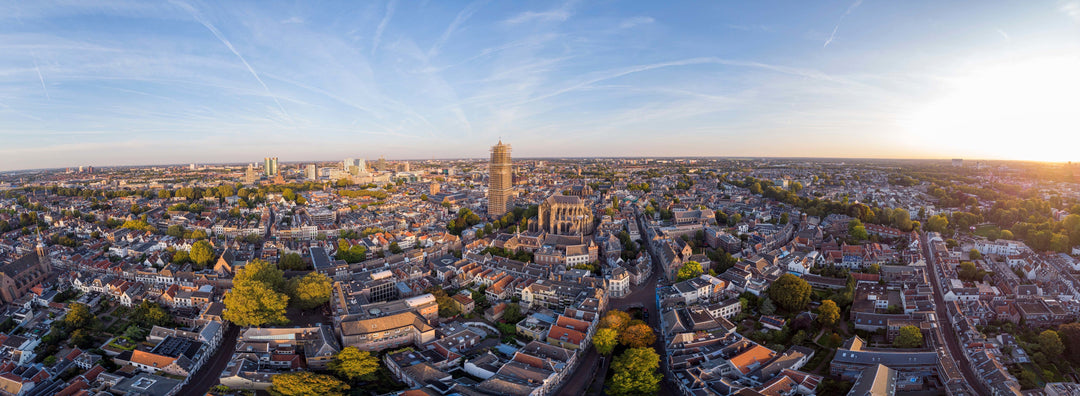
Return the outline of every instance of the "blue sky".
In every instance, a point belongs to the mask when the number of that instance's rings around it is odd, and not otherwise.
[[[1080,123],[1066,103],[1079,103],[1080,82],[1072,76],[1080,67],[1080,1],[920,1],[660,2],[650,1],[508,2],[504,1],[272,2],[0,1],[0,170],[87,165],[253,162],[272,154],[283,161],[334,160],[347,157],[428,158],[481,157],[499,137],[514,146],[514,157],[545,156],[719,155],[726,156],[959,157],[1079,160],[1063,150],[1048,157],[1038,151],[1047,141],[1080,144]],[[1025,146],[1007,142],[1018,135],[1033,143]]]

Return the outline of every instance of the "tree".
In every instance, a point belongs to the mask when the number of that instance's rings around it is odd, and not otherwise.
[[[131,317],[134,322],[142,326],[149,328],[156,326],[164,326],[168,324],[172,321],[171,316],[167,310],[156,303],[149,300],[142,300],[132,313]]]
[[[620,333],[628,327],[632,319],[630,315],[626,312],[618,310],[612,310],[607,312],[601,320],[599,324],[600,328],[610,328],[615,330]]]
[[[391,242],[389,246],[389,249],[392,254],[399,254],[403,252],[403,249],[399,246],[397,242]]]
[[[266,324],[281,324],[289,322],[285,316],[289,298],[285,294],[275,291],[264,283],[248,279],[234,280],[233,288],[225,294],[223,318],[235,324],[242,326],[260,326]]]
[[[284,274],[276,265],[264,260],[256,259],[251,261],[241,268],[234,278],[234,282],[241,279],[251,279],[262,283],[274,290],[280,292],[284,290],[285,283]]]
[[[701,264],[695,261],[688,261],[678,270],[677,277],[677,281],[683,281],[689,279],[695,278],[703,274],[703,270]]]
[[[618,333],[616,330],[609,328],[602,328],[597,330],[592,341],[598,353],[605,355],[611,354],[618,342]]]
[[[975,260],[979,260],[983,258],[982,254],[976,249],[972,249],[969,251],[969,255],[970,259]]]
[[[972,281],[977,281],[981,280],[978,269],[974,263],[965,261],[960,263],[958,270],[958,275],[960,279]]]
[[[823,327],[830,328],[834,326],[838,321],[840,317],[840,312],[839,308],[835,302],[831,300],[823,300],[819,309],[818,321]]]
[[[867,231],[864,226],[860,225],[860,226],[855,227],[849,231],[849,236],[852,240],[857,241],[864,241],[868,239],[869,235]]]
[[[1063,343],[1058,333],[1052,330],[1046,330],[1041,332],[1037,338],[1038,343],[1042,352],[1052,358],[1057,358],[1061,356],[1065,348]]]
[[[640,322],[629,326],[619,335],[620,344],[621,343],[631,348],[646,348],[651,346],[655,341],[656,337],[649,325],[643,322]]]
[[[503,315],[502,319],[507,323],[516,323],[525,318],[521,312],[521,308],[519,304],[515,303],[509,303],[503,311]]]
[[[894,340],[894,346],[901,348],[920,348],[923,344],[923,335],[917,326],[904,326],[899,329],[899,333]]]
[[[924,227],[925,230],[940,233],[945,231],[949,224],[948,218],[944,215],[936,215],[930,217]]]
[[[811,287],[808,282],[792,274],[782,274],[776,281],[772,283],[768,289],[768,294],[770,298],[782,308],[790,312],[801,310],[810,301]]]
[[[282,272],[274,264],[261,260],[256,259],[241,268],[234,278],[232,289],[227,292],[224,299],[225,309],[223,313],[223,318],[241,326],[259,326],[265,324],[282,324],[288,322],[284,315],[288,304],[289,297],[281,292],[285,283]]]
[[[1010,240],[1014,239],[1014,235],[1012,231],[1008,230],[1002,230],[1000,234],[1000,239]]]
[[[1066,349],[1068,358],[1074,363],[1080,363],[1080,323],[1070,323],[1062,325],[1058,329],[1058,334]]]
[[[272,385],[269,390],[272,395],[279,396],[306,396],[321,395],[332,396],[345,395],[350,388],[349,386],[331,375],[320,374],[304,371],[299,371],[274,375],[271,379]]]
[[[311,272],[304,276],[293,279],[290,283],[291,299],[297,307],[306,310],[314,308],[324,304],[330,300],[332,289],[332,280],[324,274],[317,272]]]
[[[72,330],[88,328],[96,325],[98,318],[91,313],[87,305],[80,303],[74,303],[69,306],[69,310],[62,322],[67,330],[71,331]]]
[[[189,255],[193,262],[200,267],[205,267],[214,257],[214,252],[212,247],[208,241],[204,240],[199,240],[192,245]]]
[[[287,253],[280,258],[278,265],[282,268],[288,270],[302,270],[307,269],[307,265],[304,262],[302,256],[296,253]]]
[[[355,347],[351,346],[343,349],[335,355],[332,361],[328,364],[328,368],[339,377],[354,382],[363,379],[370,379],[379,368],[380,363],[377,357],[372,355],[367,351],[362,351]]]
[[[656,371],[659,366],[659,356],[652,348],[633,348],[625,351],[613,361],[612,366],[614,375],[607,393],[616,396],[643,395],[652,395],[659,393],[659,383],[662,378]]]
[[[770,298],[766,296],[766,297],[762,299],[759,305],[758,309],[761,314],[766,315],[772,315],[776,309],[775,305]]]
[[[1050,239],[1050,250],[1063,253],[1068,251],[1070,247],[1070,241],[1068,235],[1057,233],[1053,233]]]

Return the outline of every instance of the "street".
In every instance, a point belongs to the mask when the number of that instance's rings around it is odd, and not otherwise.
[[[646,282],[633,288],[630,293],[620,299],[611,299],[608,305],[608,309],[626,310],[630,308],[639,307],[649,311],[647,322],[653,329],[659,329],[659,313],[656,306],[656,289],[662,270],[658,257],[652,253],[651,246],[643,244],[650,252],[650,256],[653,262],[653,270]],[[586,394],[590,386],[596,391],[602,393],[603,385],[607,369],[614,356],[608,358],[603,367],[598,367],[600,355],[590,346],[577,370],[577,375],[572,376],[559,392],[560,395],[569,395],[578,396]],[[660,356],[661,364],[661,373],[665,379],[671,378],[666,372],[665,358],[666,352],[663,337],[658,335],[654,348]],[[676,389],[670,381],[660,381],[660,394],[676,394]],[[639,229],[645,234],[643,223],[639,218]]]
[[[985,385],[972,369],[967,356],[961,348],[952,322],[952,318],[949,314],[944,300],[939,278],[941,271],[930,247],[925,233],[920,233],[921,243],[927,262],[927,267],[934,291],[934,297],[935,309],[939,324],[938,329],[943,335],[947,345],[949,353],[963,375],[965,382],[974,388],[977,394],[986,395],[991,394]]]
[[[212,357],[197,371],[191,376],[192,380],[181,389],[178,395],[204,395],[208,392],[210,388],[218,384],[220,375],[233,355],[240,332],[240,326],[231,325],[226,331],[222,342]]]

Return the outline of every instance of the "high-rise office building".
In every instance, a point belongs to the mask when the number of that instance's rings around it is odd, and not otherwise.
[[[366,163],[365,159],[346,158],[343,163],[343,170],[348,173],[352,175],[362,175],[367,174]]]
[[[266,176],[270,177],[274,176],[278,174],[278,157],[265,157],[264,160],[264,171]]]
[[[498,217],[502,216],[507,212],[512,186],[511,146],[502,143],[500,138],[499,143],[491,148],[491,158],[489,166],[488,215],[494,217]]]
[[[305,168],[305,175],[306,179],[311,180],[316,180],[317,178],[317,172],[316,165],[314,164],[308,164]]]

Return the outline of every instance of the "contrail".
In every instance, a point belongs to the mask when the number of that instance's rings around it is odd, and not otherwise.
[[[838,29],[844,18],[847,16],[856,8],[862,3],[862,0],[856,0],[845,12],[840,18],[830,36],[824,43],[823,48],[828,46],[834,39],[838,31]]]
[[[45,84],[43,76],[38,65],[36,61],[36,59],[34,59],[34,63],[35,69],[39,77],[40,82],[47,99],[51,101],[51,96],[50,96]]]
[[[373,55],[378,47],[380,43],[382,35],[390,20],[394,13],[396,2],[396,0],[391,0],[387,5],[387,7],[384,16],[378,25],[375,32],[371,51]]]
[[[292,120],[287,112],[283,107],[276,96],[275,96],[253,68],[246,60],[222,34],[219,30],[208,21],[203,18],[191,5],[177,1],[171,1],[176,4],[188,10],[196,20],[209,30],[220,41],[233,53],[239,58],[244,65],[263,88],[268,95],[272,98],[286,118]]]

